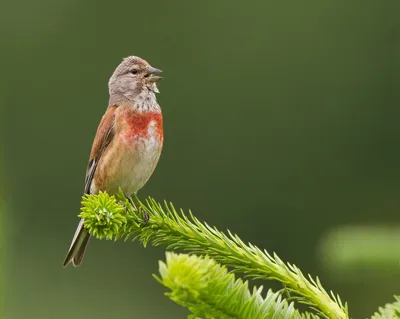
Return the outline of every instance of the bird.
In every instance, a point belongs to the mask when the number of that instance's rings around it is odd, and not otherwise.
[[[101,191],[111,195],[116,193],[121,189],[125,196],[129,198],[145,185],[155,169],[160,157],[163,145],[163,121],[162,112],[156,98],[156,93],[160,93],[156,84],[162,77],[157,75],[163,71],[153,67],[145,60],[137,56],[128,56],[122,60],[113,73],[108,82],[109,96],[108,106],[98,126],[92,146],[86,172],[84,194],[97,194]],[[71,263],[75,267],[82,264],[84,254],[90,238],[90,233],[83,227],[83,219],[80,219],[78,226],[72,240],[70,247],[63,263],[63,268]]]

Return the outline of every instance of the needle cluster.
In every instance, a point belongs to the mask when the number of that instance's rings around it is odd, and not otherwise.
[[[310,314],[300,314],[294,307],[294,303],[289,303],[282,297],[280,292],[273,293],[270,289],[263,297],[263,288],[254,288],[251,293],[248,282],[240,279],[235,279],[235,275],[209,257],[199,257],[195,255],[179,254],[166,252],[166,262],[159,261],[159,270],[160,276],[155,276],[157,280],[172,291],[167,293],[171,300],[182,306],[187,307],[192,313],[188,319],[202,318],[243,319],[250,318],[254,319],[277,318],[297,319],[304,318],[317,318]]]
[[[99,238],[114,239],[125,238],[140,241],[144,246],[151,244],[155,246],[166,245],[168,250],[178,250],[205,257],[182,255],[167,255],[167,264],[160,263],[161,276],[158,280],[173,291],[168,295],[176,302],[187,307],[199,318],[197,311],[206,311],[209,316],[201,315],[205,318],[280,318],[324,318],[345,319],[349,318],[347,304],[343,304],[339,296],[332,292],[328,293],[322,286],[318,278],[314,279],[309,275],[305,276],[295,265],[283,262],[276,254],[271,254],[249,243],[244,243],[239,237],[229,231],[225,233],[200,221],[190,212],[186,215],[181,209],[179,214],[171,203],[160,204],[150,197],[144,203],[135,198],[136,205],[120,192],[114,196],[103,193],[96,195],[84,195],[80,217],[85,219],[84,225],[91,234]],[[269,291],[266,297],[262,297],[262,289],[250,293],[246,283],[234,278],[232,274],[228,274],[225,267],[235,272],[244,274],[248,279],[277,280],[285,286],[286,297],[291,303],[285,300],[281,292],[274,293]],[[309,312],[301,313],[293,309],[297,303],[306,304]],[[210,301],[230,295],[217,305],[227,305],[223,311]],[[213,273],[220,278],[221,286],[211,282],[212,278],[206,274]],[[238,316],[241,314],[259,313],[267,316]],[[381,309],[381,314],[376,314],[373,319],[397,317],[385,317]],[[275,313],[262,311],[268,303],[272,303],[269,309]],[[143,217],[146,212],[150,218],[147,222]],[[237,305],[238,300],[244,301],[241,306]],[[386,307],[397,311],[396,306]],[[182,287],[190,287],[185,291]],[[176,283],[183,283],[181,287]],[[235,308],[237,312],[231,313]],[[259,301],[249,302],[254,299]],[[216,314],[221,310],[221,315]]]

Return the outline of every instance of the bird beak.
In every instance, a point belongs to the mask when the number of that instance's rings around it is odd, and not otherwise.
[[[160,76],[154,75],[154,74],[163,72],[162,71],[162,70],[156,68],[150,67],[149,66],[148,72],[149,76],[148,77],[148,81],[153,83],[158,81],[163,78]]]

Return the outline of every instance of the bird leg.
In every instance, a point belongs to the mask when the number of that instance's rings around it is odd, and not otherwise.
[[[139,206],[140,207],[136,206],[136,205],[133,200],[132,197],[128,197],[128,199],[131,204],[138,213],[143,213],[143,218],[145,226],[148,222],[150,217],[149,216],[148,212],[146,210]]]

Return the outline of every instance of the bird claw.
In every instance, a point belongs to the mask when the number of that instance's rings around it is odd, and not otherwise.
[[[150,218],[150,217],[147,211],[141,207],[140,206],[138,207],[136,206],[132,198],[130,197],[128,197],[128,199],[131,204],[138,213],[143,213],[143,218],[144,224],[145,226],[148,222]]]
[[[143,218],[145,226],[148,222],[150,218],[150,217],[147,211],[143,209],[142,208],[143,214]]]

